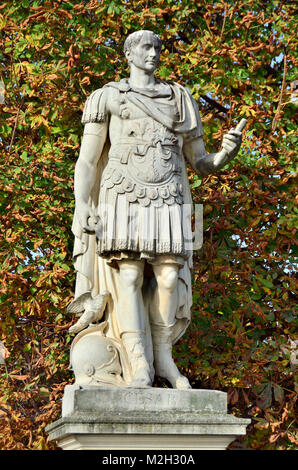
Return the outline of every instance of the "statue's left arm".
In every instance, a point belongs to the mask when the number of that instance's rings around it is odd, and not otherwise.
[[[228,133],[223,136],[222,147],[220,151],[215,153],[206,153],[204,141],[202,136],[197,137],[190,140],[184,141],[183,150],[184,155],[191,165],[194,170],[195,171],[202,176],[215,173],[223,167],[236,156],[240,148],[242,140],[242,132],[236,129],[231,129]]]

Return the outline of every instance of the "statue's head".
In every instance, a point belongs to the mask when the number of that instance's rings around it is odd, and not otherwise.
[[[154,33],[150,31],[144,30],[140,30],[129,35],[126,39],[124,45],[124,52],[130,66],[132,63],[135,67],[140,68],[150,73],[154,71],[157,66],[159,60],[161,48],[161,41],[159,36]]]

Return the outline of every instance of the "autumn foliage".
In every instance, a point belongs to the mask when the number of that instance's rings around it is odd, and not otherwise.
[[[66,307],[73,297],[75,274],[72,262],[73,237],[70,231],[74,207],[73,188],[74,166],[79,152],[82,129],[80,121],[84,102],[91,92],[108,82],[128,75],[127,65],[123,59],[122,48],[126,35],[138,29],[149,29],[161,35],[163,46],[158,77],[179,82],[190,89],[200,108],[208,151],[217,151],[223,134],[243,117],[249,120],[242,148],[236,159],[217,175],[200,179],[189,170],[194,202],[204,204],[204,246],[194,254],[194,301],[191,326],[175,348],[175,357],[182,371],[187,374],[194,388],[208,388],[227,391],[229,399],[229,412],[252,420],[246,436],[233,442],[230,448],[267,449],[291,449],[295,448],[294,417],[295,332],[294,321],[296,226],[295,190],[296,108],[292,83],[295,78],[297,39],[295,34],[294,3],[272,0],[220,1],[131,0],[49,1],[16,0],[3,2],[0,7],[0,108],[1,256],[0,262],[1,340],[9,354],[4,364],[0,364],[0,449],[56,449],[55,444],[48,441],[44,427],[59,417],[64,386],[74,380],[68,367],[71,338],[68,329],[75,319],[66,313]]]

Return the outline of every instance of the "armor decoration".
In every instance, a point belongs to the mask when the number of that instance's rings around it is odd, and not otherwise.
[[[117,143],[111,146],[109,154],[109,161],[103,173],[101,183],[101,190],[111,190],[117,194],[126,194],[127,201],[131,203],[136,202],[145,207],[151,204],[156,207],[160,207],[164,203],[170,205],[176,203],[183,204],[181,177],[182,172],[179,143],[177,137],[167,128],[149,117],[144,118],[127,120],[124,125],[122,134]]]

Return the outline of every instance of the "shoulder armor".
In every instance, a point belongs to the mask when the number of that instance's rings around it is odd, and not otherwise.
[[[91,93],[91,94],[87,99],[85,105],[81,122],[84,124],[92,122],[102,122],[106,121],[107,117],[106,103],[107,101],[107,92],[104,88],[100,88]]]

